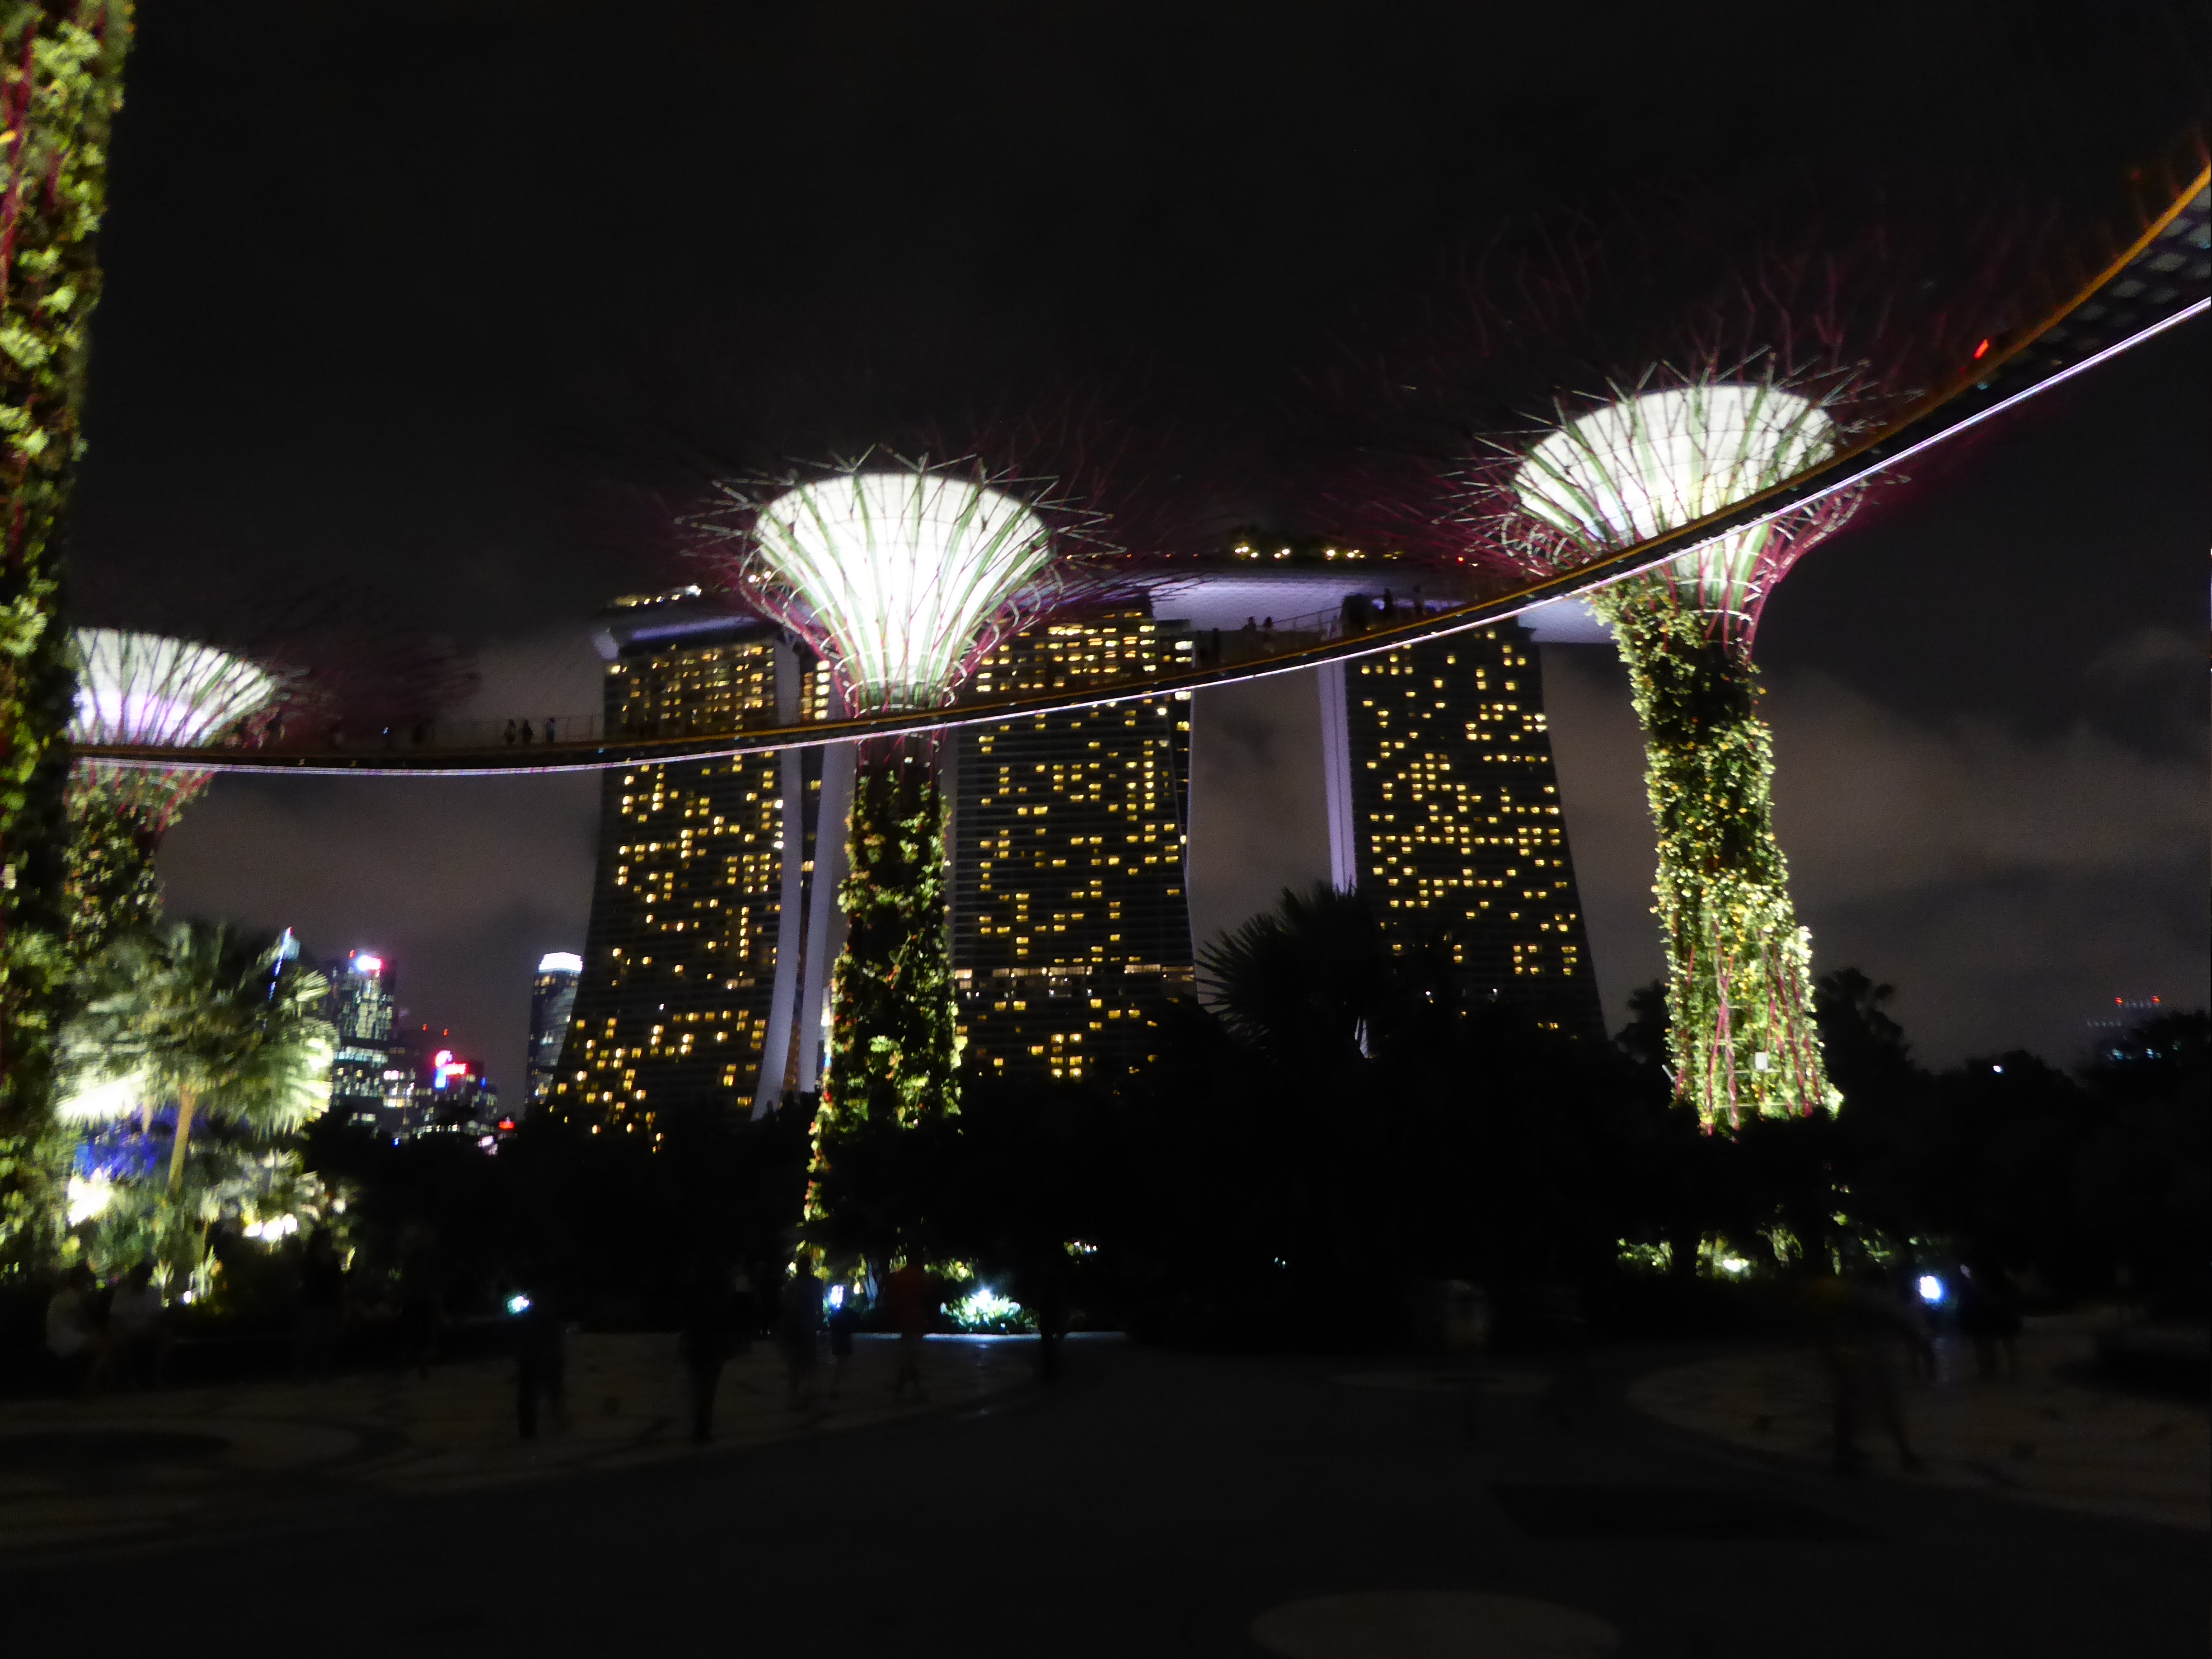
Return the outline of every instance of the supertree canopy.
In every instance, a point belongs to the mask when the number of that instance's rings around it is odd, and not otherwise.
[[[276,677],[244,658],[211,647],[155,635],[102,629],[82,629],[75,633],[79,684],[69,734],[72,742],[199,749],[246,733],[273,712],[280,686]],[[72,957],[88,959],[118,928],[151,921],[158,902],[153,856],[181,810],[209,781],[208,771],[188,767],[131,766],[81,759],[71,767],[66,796],[71,843],[68,872],[67,941]]]
[[[754,515],[740,576],[752,600],[809,640],[830,664],[848,710],[930,710],[942,706],[976,659],[1054,589],[1054,537],[1037,510],[984,476],[902,464],[846,468],[774,495]],[[880,1249],[889,1239],[853,1237],[836,1213],[855,1208],[837,1197],[848,1181],[838,1163],[877,1164],[884,1138],[957,1113],[959,1050],[947,928],[944,805],[928,738],[872,740],[860,754],[849,826],[849,873],[838,893],[848,935],[833,971],[828,1068],[817,1103],[806,1215],[817,1242]]]
[[[971,664],[1004,633],[1016,593],[1045,570],[1052,554],[1049,533],[1038,516],[1016,498],[978,482],[920,468],[844,472],[788,490],[761,507],[754,534],[759,570],[799,602],[777,608],[831,660],[851,710],[926,709],[940,706]]]
[[[1708,1125],[1739,1123],[1743,1114],[1790,1115],[1834,1105],[1812,1015],[1809,933],[1796,921],[1771,820],[1771,735],[1757,714],[1751,649],[1765,597],[1801,552],[1848,519],[1856,497],[1841,494],[1764,524],[1716,537],[1654,569],[1608,586],[1591,600],[1613,627],[1647,738],[1649,797],[1658,835],[1657,910],[1668,947],[1672,1045],[1677,1086]],[[1839,428],[1823,396],[1764,376],[1686,375],[1662,389],[1622,392],[1589,412],[1562,418],[1510,473],[1510,492],[1536,526],[1510,538],[1529,566],[1557,569],[1656,536],[1735,505],[1823,462],[1835,450]]]
[[[1838,427],[1821,398],[1769,382],[1701,380],[1668,389],[1628,394],[1564,423],[1536,445],[1514,476],[1513,488],[1525,510],[1561,533],[1580,558],[1649,539],[1724,509],[1802,473],[1834,453]],[[1748,640],[1766,593],[1817,532],[1833,527],[1856,502],[1846,496],[1843,507],[1765,524],[1713,538],[1663,566],[1657,578],[1673,603],[1698,613],[1719,634]]]

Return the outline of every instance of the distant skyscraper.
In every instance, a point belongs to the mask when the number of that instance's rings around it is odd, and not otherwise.
[[[786,860],[786,846],[805,854],[825,769],[836,793],[837,757],[788,750],[729,759],[631,766],[605,773],[595,891],[582,968],[548,1099],[556,1109],[634,1132],[649,1131],[659,1111],[678,1105],[714,1105],[732,1111],[774,1103],[791,1071],[802,994],[818,1018],[818,990],[799,982],[800,928],[782,926],[805,915],[812,860]],[[734,731],[811,716],[826,692],[826,676],[801,673],[798,654],[772,627],[684,592],[616,602],[597,635],[608,663],[605,711],[608,730],[643,736]],[[833,838],[826,874],[833,885],[842,852],[842,806],[832,802]],[[813,1047],[800,1029],[799,1088],[813,1087]]]
[[[440,1048],[429,1055],[419,1083],[409,1133],[417,1135],[458,1134],[478,1140],[498,1133],[501,1115],[496,1086],[479,1068],[449,1048]]]
[[[2092,1056],[2099,1063],[2128,1064],[2161,1058],[2157,1049],[2143,1040],[2140,1027],[2167,1012],[2160,996],[2149,994],[2133,997],[2114,996],[2110,1008],[2087,1022],[2090,1036]]]
[[[581,956],[568,952],[550,952],[540,957],[533,983],[528,1062],[528,1104],[535,1105],[545,1100],[556,1073],[576,999],[578,981],[583,967]]]
[[[1109,1074],[1154,1056],[1164,1004],[1194,993],[1193,954],[1184,876],[1191,702],[1186,693],[963,729],[957,737],[952,962],[968,1060],[1000,1076],[1074,1080]],[[966,697],[1068,689],[1091,681],[1170,672],[1189,666],[1192,641],[1182,624],[1157,622],[1142,605],[1042,622],[992,650],[977,670]]]
[[[396,1031],[395,982],[388,963],[375,954],[356,950],[331,975],[331,1018],[338,1038],[331,1070],[330,1114],[354,1126],[387,1133],[406,1112],[413,1093],[412,1068],[407,1059],[407,1045]]]
[[[1321,671],[1326,780],[1334,881],[1369,890],[1404,941],[1427,927],[1437,929],[1473,985],[1522,1003],[1550,1022],[1577,1031],[1602,1031],[1602,1012],[1591,966],[1543,708],[1540,659],[1526,629],[1509,622],[1334,665]]]

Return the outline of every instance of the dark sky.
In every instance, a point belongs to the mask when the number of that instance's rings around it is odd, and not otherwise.
[[[656,582],[700,453],[754,465],[994,404],[1043,382],[1133,385],[1208,441],[1221,510],[1264,513],[1282,489],[1267,459],[1297,375],[1509,215],[1690,185],[1729,194],[1781,173],[1981,179],[2094,202],[2203,100],[2200,8],[1878,3],[1781,21],[1770,3],[1413,7],[1268,4],[405,4],[367,9],[165,1],[145,7],[117,155],[79,542],[88,593],[173,592],[174,626],[234,632],[277,594],[317,590],[483,653],[485,712],[588,708],[595,696],[578,623],[606,594]],[[1780,812],[1820,956],[1897,979],[1931,1053],[2019,1040],[2062,1046],[2079,1003],[2112,984],[2203,995],[2203,330],[2107,372],[1808,562],[1775,600],[1763,643],[1784,770]],[[581,937],[594,793],[588,781],[269,782],[224,780],[177,832],[166,860],[175,906],[294,923],[317,949],[380,945],[400,962],[404,1001],[513,1075],[531,960]],[[1602,653],[1553,652],[1552,679],[1595,945],[1612,1001],[1656,964],[1641,899],[1632,741]],[[1302,856],[1266,805],[1305,787],[1297,747],[1268,723],[1303,708],[1279,689],[1224,698],[1200,816],[1243,872]],[[1210,879],[1200,849],[1201,925],[1219,925],[1250,894]]]

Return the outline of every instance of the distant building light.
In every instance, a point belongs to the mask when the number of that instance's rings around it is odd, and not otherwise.
[[[378,975],[385,966],[381,958],[374,955],[361,952],[355,952],[349,966],[355,972]]]
[[[580,974],[583,965],[580,955],[571,952],[548,952],[541,957],[537,969],[540,974],[561,972]]]

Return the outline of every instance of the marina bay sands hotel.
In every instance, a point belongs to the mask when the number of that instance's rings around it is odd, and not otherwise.
[[[596,881],[582,975],[550,1101],[585,1115],[703,1103],[759,1114],[818,1085],[830,968],[842,944],[838,907],[855,752],[839,743],[728,759],[636,766],[605,774]],[[1076,1080],[1109,1077],[1157,1054],[1162,1011],[1197,988],[1186,875],[1194,702],[1186,692],[948,731],[939,751],[951,817],[952,957],[968,1060],[1006,1078]],[[1472,983],[1574,1030],[1602,1028],[1542,705],[1538,640],[1601,638],[1584,612],[1462,633],[1316,670],[1332,881],[1372,894],[1399,943],[1440,935]],[[961,695],[979,697],[1143,677],[1371,623],[1451,596],[1390,586],[1389,563],[1270,544],[1163,581],[1144,597],[1048,618],[991,651]],[[821,718],[830,705],[829,671],[770,624],[688,591],[618,600],[599,619],[607,729],[649,733],[725,731]]]

